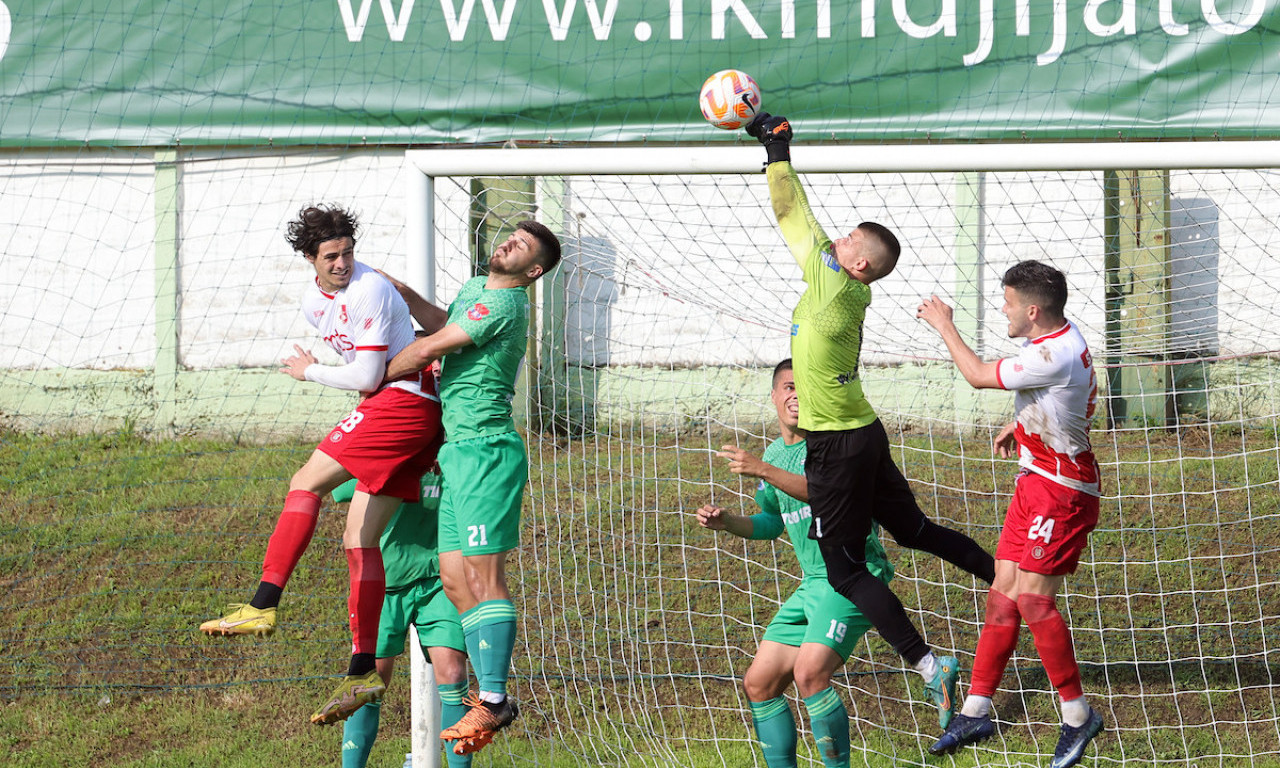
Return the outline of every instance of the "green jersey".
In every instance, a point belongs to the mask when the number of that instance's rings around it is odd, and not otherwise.
[[[858,369],[865,311],[871,302],[870,287],[850,277],[837,262],[831,242],[814,217],[796,172],[788,161],[768,164],[767,177],[773,206],[783,237],[802,271],[806,288],[792,314],[791,347],[797,395],[800,403],[799,426],[805,430],[835,431],[855,429],[872,423],[877,417],[864,395]]]
[[[526,349],[529,314],[528,294],[525,288],[486,289],[484,276],[478,276],[466,282],[449,308],[448,323],[457,324],[474,342],[457,352],[446,355],[442,364],[440,391],[442,406],[442,421],[447,440],[454,441],[515,431],[511,403],[514,396],[515,384]]]
[[[439,572],[437,545],[437,530],[441,483],[441,474],[429,472],[422,479],[421,499],[417,502],[401,504],[389,522],[381,538],[380,543],[388,591],[406,588],[421,580],[438,578]],[[336,502],[351,501],[357,481],[351,480],[335,489],[332,494]]]
[[[754,499],[763,512],[753,516],[753,539],[774,538],[785,529],[792,544],[806,580],[827,580],[827,569],[817,541],[808,537],[811,521],[811,507],[761,480]],[[768,446],[762,457],[766,463],[793,474],[803,475],[807,449],[804,439],[788,446],[780,437]],[[879,526],[874,524],[866,542],[865,551],[868,569],[872,575],[884,581],[892,577],[893,569],[879,539]]]

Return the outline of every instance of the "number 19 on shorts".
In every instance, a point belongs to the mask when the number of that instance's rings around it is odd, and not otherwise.
[[[473,525],[467,527],[468,531],[468,546],[473,547],[488,546],[486,525]]]
[[[843,642],[846,636],[848,627],[846,623],[833,619],[830,623],[830,627],[826,635],[827,638],[839,643]]]

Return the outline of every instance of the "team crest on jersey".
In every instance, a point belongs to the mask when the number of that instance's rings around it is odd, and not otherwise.
[[[833,249],[822,250],[820,254],[824,264],[833,271],[840,272],[842,268],[834,256]]]
[[[349,323],[346,304],[341,305],[339,321],[344,324]]]
[[[329,439],[333,442],[340,442],[343,436],[342,432],[336,430],[332,432]]]
[[[471,309],[467,310],[466,315],[471,321],[479,321],[489,315],[490,311],[483,303],[476,303]]]
[[[1032,551],[1032,556],[1036,559],[1042,559],[1045,555],[1044,549],[1040,546],[1035,546]]]

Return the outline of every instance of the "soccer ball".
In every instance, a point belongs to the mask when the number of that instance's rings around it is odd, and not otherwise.
[[[703,83],[699,96],[700,109],[705,119],[718,128],[734,131],[746,124],[761,109],[761,92],[755,81],[746,73],[733,69],[727,69],[715,73]]]

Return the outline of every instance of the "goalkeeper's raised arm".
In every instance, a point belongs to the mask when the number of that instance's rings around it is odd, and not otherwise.
[[[746,132],[760,141],[767,151],[766,171],[773,210],[783,236],[794,258],[801,268],[808,284],[825,283],[828,290],[839,290],[846,277],[868,285],[891,272],[896,265],[900,250],[898,239],[885,226],[871,222],[862,222],[845,237],[831,240],[815,218],[800,180],[791,163],[790,146],[793,136],[790,120],[761,111],[745,127]]]

